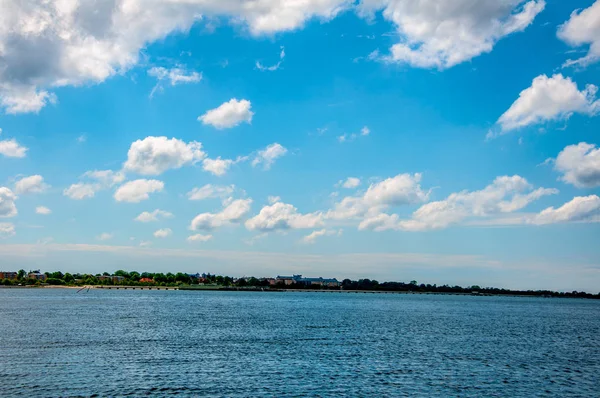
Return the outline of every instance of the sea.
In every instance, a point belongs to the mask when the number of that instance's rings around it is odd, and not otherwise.
[[[95,289],[86,290],[40,288],[36,289],[0,289],[0,397],[127,396],[300,397],[600,397],[600,301],[580,299],[461,296],[457,295],[354,293],[107,290]]]

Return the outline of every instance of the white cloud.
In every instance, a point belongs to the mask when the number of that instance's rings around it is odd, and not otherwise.
[[[136,0],[118,0],[97,2],[82,1],[6,0],[0,3],[0,48],[2,52],[3,67],[0,71],[0,104],[10,113],[37,112],[47,103],[56,101],[55,95],[47,90],[56,87],[98,84],[115,75],[124,73],[139,63],[141,49],[174,33],[187,33],[195,22],[203,18],[218,17],[247,27],[251,35],[271,34],[301,28],[305,22],[313,18],[328,20],[336,16],[339,12],[352,4],[349,0],[325,0],[298,2],[260,1],[250,3],[242,1]]]
[[[348,219],[370,215],[378,214],[383,210],[393,206],[399,206],[424,202],[428,199],[429,193],[424,191],[421,187],[420,182],[422,177],[420,173],[412,174],[404,173],[370,185],[365,193],[355,196],[349,196],[344,198],[333,206],[335,207],[327,213],[327,218],[336,219]]]
[[[24,194],[41,193],[45,191],[50,187],[48,184],[44,183],[44,178],[40,175],[32,175],[34,176],[25,177],[21,179],[15,183],[15,192],[18,194]]]
[[[346,133],[337,137],[338,142],[342,143],[351,142],[362,136],[367,136],[371,133],[370,129],[366,126],[364,126],[360,131],[359,133],[352,133],[350,134]]]
[[[76,183],[67,188],[63,191],[63,195],[75,200],[80,200],[94,197],[96,192],[101,189],[101,185],[99,184],[80,183]]]
[[[13,217],[17,215],[17,208],[15,204],[16,196],[9,188],[5,187],[0,187],[0,218],[8,218]]]
[[[13,224],[11,223],[0,223],[0,239],[7,238],[15,235],[15,228]]]
[[[224,175],[235,161],[228,159],[222,159],[220,157],[213,159],[207,158],[203,160],[203,169],[217,176],[220,176]]]
[[[137,203],[141,201],[149,199],[149,193],[160,192],[164,189],[164,182],[157,180],[137,179],[139,180],[130,181],[120,186],[116,191],[114,195],[115,200],[121,202],[126,202]]]
[[[592,116],[600,111],[600,101],[595,98],[597,90],[596,86],[589,84],[580,92],[576,83],[560,74],[556,74],[549,78],[545,75],[540,75],[534,79],[531,86],[520,93],[519,97],[503,115],[499,118],[498,123],[504,132],[524,127],[529,125],[543,123],[549,121],[567,120],[574,112]]]
[[[52,104],[57,104],[57,98],[54,94],[44,90],[36,90],[34,86],[23,86],[4,83],[0,83],[0,106],[5,108],[6,113],[10,114],[31,113],[37,113],[49,103]]]
[[[36,214],[44,215],[48,215],[52,213],[52,211],[48,208],[44,206],[37,206],[35,210]]]
[[[544,196],[558,193],[557,189],[550,189],[542,188],[534,189],[528,181],[519,175],[497,177],[492,184],[479,191],[463,191],[449,195],[446,199],[425,204],[414,212],[411,219],[401,221],[396,214],[375,214],[366,219],[359,225],[359,229],[368,229],[379,231],[390,229],[396,229],[412,231],[419,231],[445,228],[451,225],[459,223],[467,219],[477,217],[484,218],[517,211]]]
[[[337,185],[335,186],[340,186],[344,188],[351,189],[357,188],[360,185],[361,181],[359,178],[353,177],[349,177],[344,181],[339,181]]]
[[[263,164],[263,169],[268,170],[275,161],[279,158],[285,155],[289,151],[284,147],[278,143],[274,143],[267,146],[264,150],[260,150],[254,158],[251,163],[254,167],[260,164]]]
[[[242,123],[242,122],[251,123],[254,114],[251,110],[251,102],[244,99],[238,101],[235,97],[229,101],[224,103],[217,108],[209,110],[203,115],[198,117],[199,121],[206,125],[211,125],[218,129],[232,128]]]
[[[199,188],[193,188],[191,191],[187,193],[189,200],[203,200],[209,198],[215,198],[219,197],[221,198],[228,197],[232,194],[235,189],[235,185],[225,186],[220,186],[207,184]]]
[[[125,174],[121,171],[116,172],[111,170],[95,170],[86,172],[80,177],[83,179],[96,181],[94,182],[82,182],[73,184],[63,191],[63,195],[75,200],[81,200],[94,197],[96,193],[104,189],[107,189],[119,184],[125,180]]]
[[[165,228],[167,229],[160,229],[154,232],[153,236],[156,238],[165,238],[171,235],[172,235],[172,230],[169,228]]]
[[[361,12],[368,15],[379,9],[383,9],[383,17],[396,25],[401,41],[390,48],[391,54],[382,59],[392,62],[405,63],[414,67],[446,69],[485,53],[491,52],[496,42],[512,33],[523,31],[545,7],[545,2],[541,0],[528,1],[520,0],[488,1],[454,0],[363,0],[359,6]]]
[[[317,238],[324,236],[339,236],[342,234],[342,230],[334,230],[320,229],[322,230],[318,230],[314,231],[308,235],[307,235],[302,238],[302,242],[308,244],[313,244],[316,242]]]
[[[600,149],[595,145],[582,142],[576,145],[571,145],[564,148],[558,155],[554,163],[554,168],[563,174],[561,180],[574,185],[580,188],[592,188],[600,186]]]
[[[572,46],[578,47],[585,45],[589,45],[589,51],[584,57],[574,60],[569,59],[563,66],[565,67],[572,66],[586,66],[600,60],[600,1],[596,1],[591,6],[583,10],[575,10],[571,15],[569,20],[559,27],[557,34],[560,39]]]
[[[256,230],[264,232],[277,230],[298,229],[305,229],[314,228],[323,225],[323,214],[319,212],[304,214],[299,213],[293,205],[280,202],[276,202],[268,206],[264,206],[259,213],[259,214],[246,221],[245,225],[248,230]]]
[[[542,211],[529,220],[530,223],[539,225],[572,222],[600,222],[600,198],[596,194],[584,197],[576,197],[558,208],[550,207]]]
[[[285,57],[285,50],[283,46],[281,46],[279,56],[279,60],[276,64],[269,66],[264,66],[260,61],[256,61],[255,65],[257,66],[255,67],[261,71],[275,71],[279,69]]]
[[[273,204],[280,201],[282,199],[278,196],[268,196],[268,202],[269,204]]]
[[[197,234],[189,236],[186,240],[189,242],[206,242],[212,239],[214,237],[213,236],[209,234],[208,235],[198,234]]]
[[[173,217],[173,214],[169,212],[158,209],[155,210],[151,212],[149,212],[145,211],[140,214],[134,219],[135,221],[144,222],[149,222],[158,221],[160,217],[161,218],[169,218]]]
[[[164,90],[163,89],[162,81],[168,81],[172,87],[173,86],[180,84],[198,83],[202,78],[202,74],[194,71],[189,71],[180,66],[169,69],[162,67],[154,67],[148,70],[148,75],[155,77],[158,81],[150,93],[150,97],[152,98],[155,92]]]
[[[103,233],[96,237],[97,240],[104,241],[109,240],[113,238],[113,235],[110,233]]]
[[[233,200],[230,198],[224,201],[223,205],[224,207],[222,211],[218,213],[203,213],[196,216],[192,221],[190,225],[190,230],[209,230],[223,226],[241,222],[249,212],[252,201],[251,199],[241,199]]]
[[[21,158],[25,157],[28,150],[28,148],[22,146],[14,139],[0,141],[0,154],[1,154],[7,157]]]
[[[96,170],[92,171],[88,171],[81,177],[93,179],[99,182],[102,186],[109,187],[122,183],[125,179],[125,174],[121,171],[116,172],[111,170]]]
[[[175,138],[169,139],[164,136],[157,137],[149,136],[142,140],[138,140],[132,143],[128,153],[128,158],[124,165],[126,170],[135,172],[144,175],[158,175],[170,169],[177,169],[189,164],[193,164],[203,159],[206,155],[202,150],[202,144],[198,142],[194,142],[186,143]]]

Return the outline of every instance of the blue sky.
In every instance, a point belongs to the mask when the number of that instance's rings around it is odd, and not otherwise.
[[[99,272],[120,269],[203,272],[264,276],[293,272],[307,275],[485,285],[598,292],[600,277],[600,158],[599,141],[600,1],[507,0],[502,2],[385,0],[355,2],[340,0],[288,1],[153,1],[150,7],[140,1],[3,3],[0,16],[0,268]]]

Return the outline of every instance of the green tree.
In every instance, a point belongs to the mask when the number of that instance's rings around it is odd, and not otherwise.
[[[21,269],[18,272],[18,279],[20,280],[24,279],[27,274],[25,270]]]

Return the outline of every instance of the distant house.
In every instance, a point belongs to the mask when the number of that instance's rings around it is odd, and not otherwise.
[[[264,278],[263,280],[267,282],[271,286],[273,286],[277,284],[277,279],[275,278]]]
[[[279,276],[275,279],[276,283],[284,283],[285,285],[300,284],[308,286],[338,287],[340,286],[340,282],[334,278],[328,279],[320,277],[316,278],[306,278],[301,275],[294,275],[292,276]]]
[[[17,272],[5,271],[0,271],[0,280],[5,279],[9,279],[14,280],[18,279],[18,274]]]
[[[30,279],[34,279],[44,281],[47,279],[47,276],[39,271],[35,271],[28,274],[28,278]]]
[[[141,278],[139,281],[139,282],[144,283],[154,283],[154,280],[151,278]]]
[[[300,276],[301,278],[301,275],[285,276],[279,276],[279,274],[276,278],[276,283],[282,283],[286,285],[291,285],[296,282],[295,281],[296,277]]]

